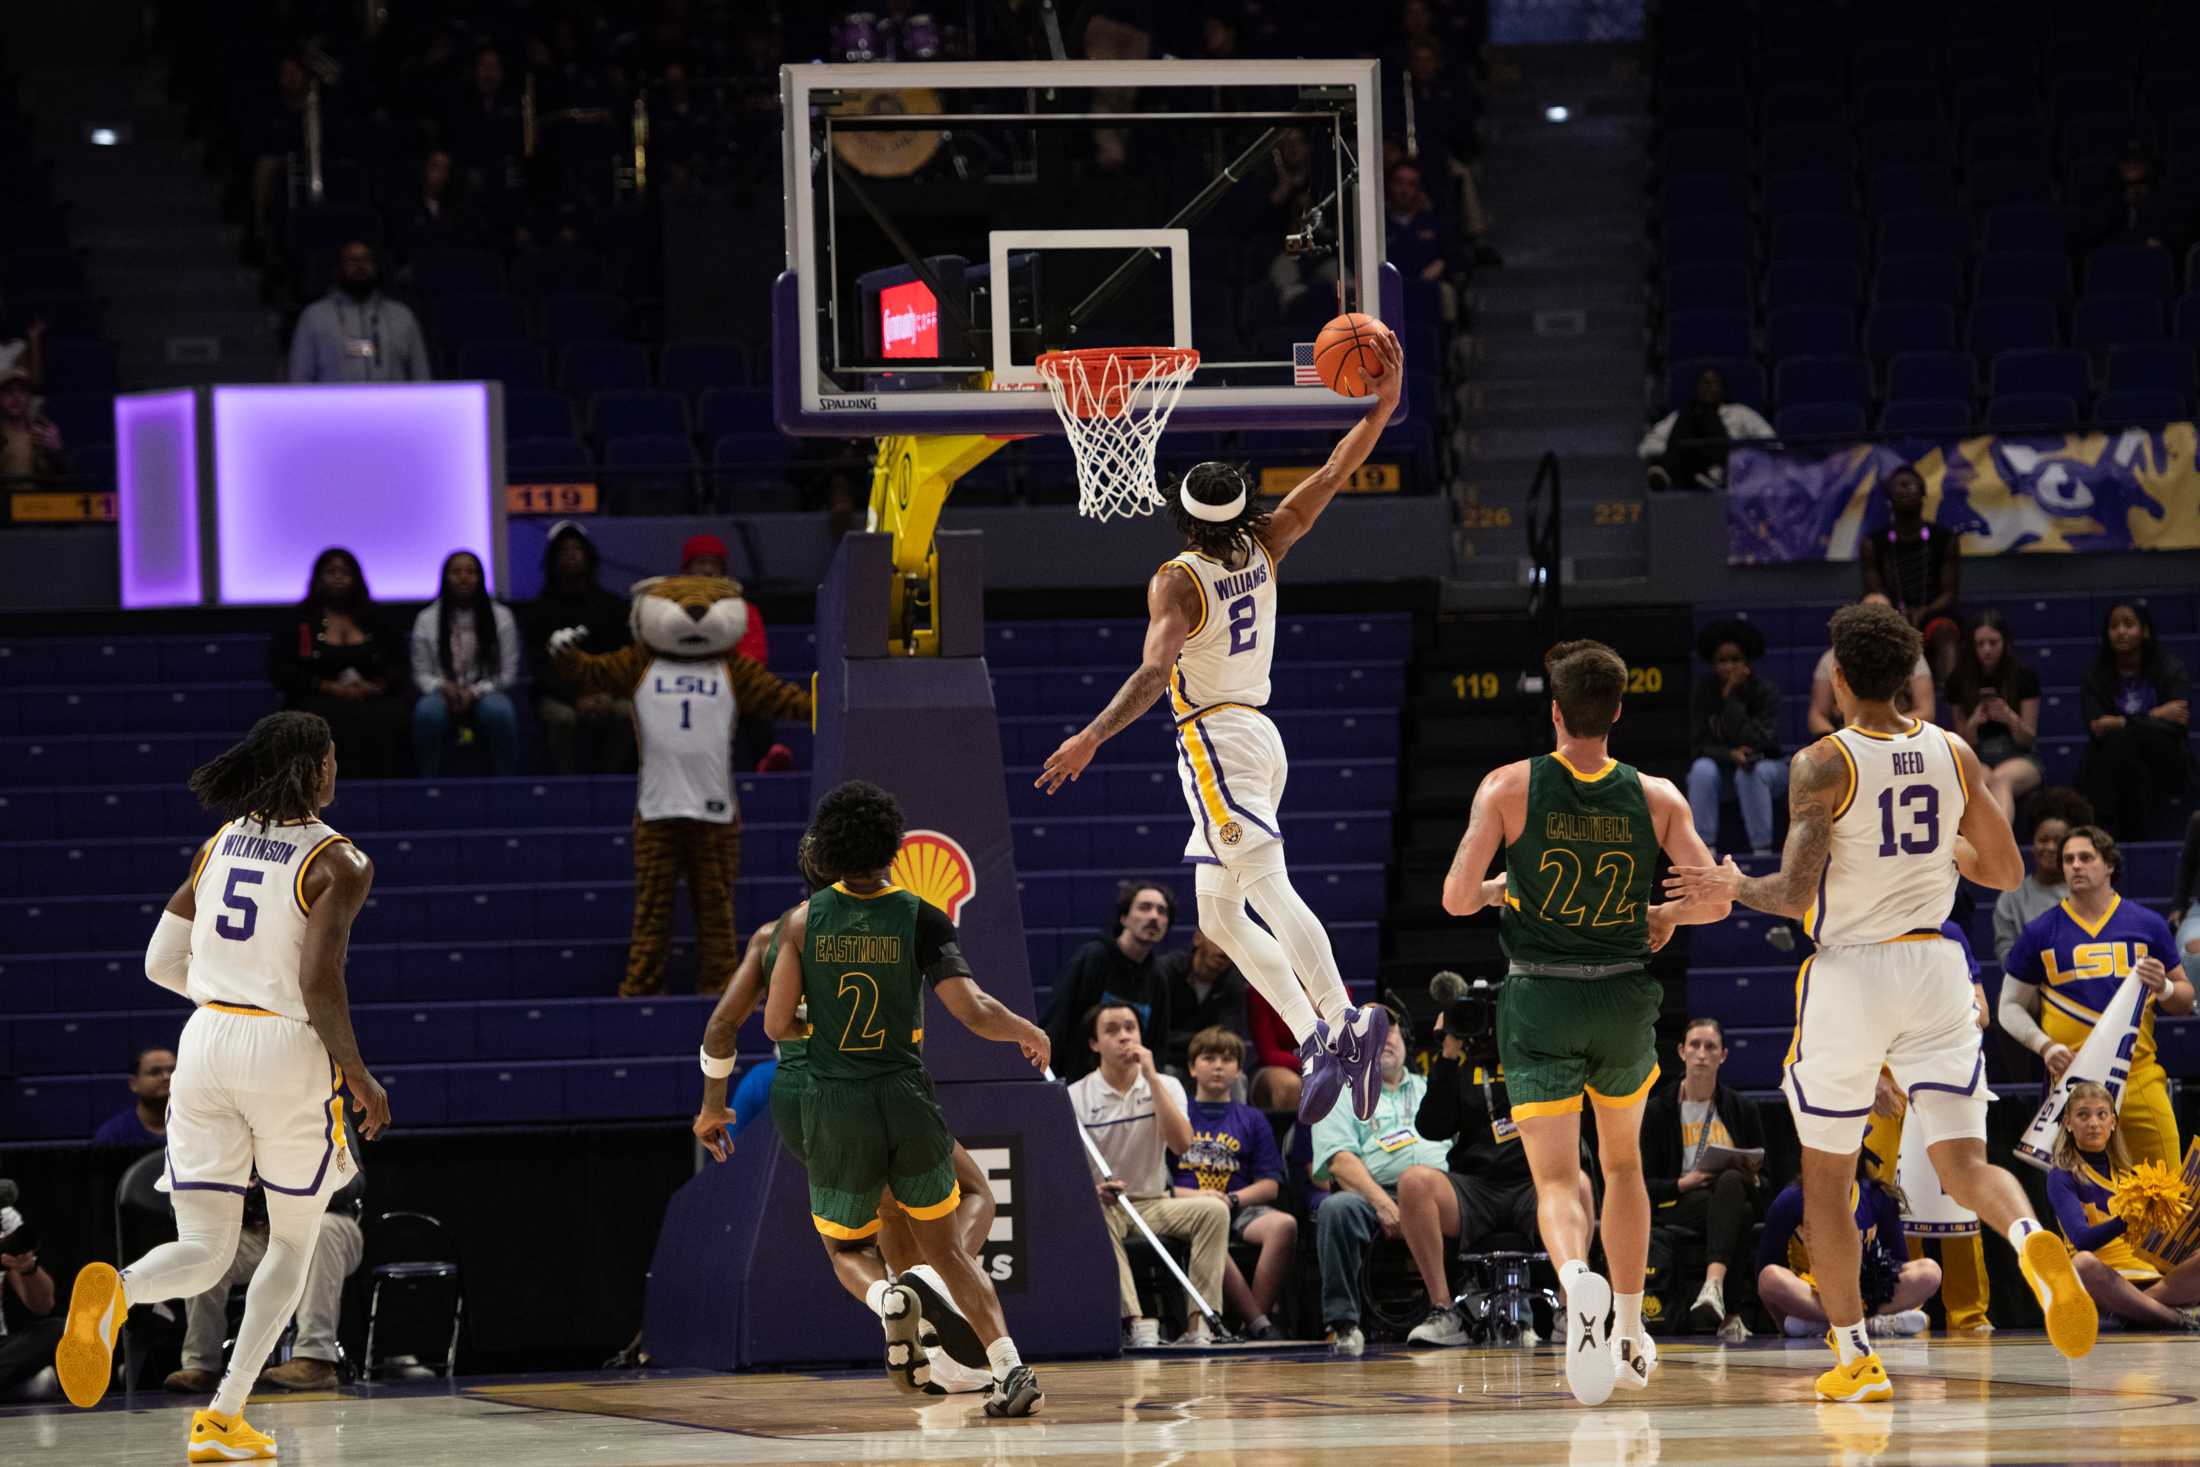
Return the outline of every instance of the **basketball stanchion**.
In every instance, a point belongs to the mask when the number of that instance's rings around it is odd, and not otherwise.
[[[1219,1340],[1225,1334],[1222,1318],[1191,1281],[1124,1192],[1117,1192],[1115,1200],[1184,1290],[1188,1298],[1195,1302],[1212,1335]],[[1120,1181],[1114,1177],[1106,1161],[1079,1119],[1075,1127],[1093,1164],[1103,1178]],[[1050,1066],[1041,1071],[1047,1081],[1060,1083]]]

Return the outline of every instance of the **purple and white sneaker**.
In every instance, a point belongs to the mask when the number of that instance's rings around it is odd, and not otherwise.
[[[1297,1117],[1302,1124],[1311,1125],[1317,1123],[1333,1109],[1343,1093],[1346,1078],[1331,1046],[1328,1025],[1317,1020],[1316,1030],[1298,1047],[1302,1085]]]
[[[1392,1023],[1389,1012],[1378,1003],[1348,1009],[1339,1024],[1329,1031],[1338,1066],[1349,1089],[1355,1114],[1362,1122],[1373,1118],[1382,1086],[1381,1057]]]

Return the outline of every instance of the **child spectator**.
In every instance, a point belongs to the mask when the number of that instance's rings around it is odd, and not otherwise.
[[[488,746],[494,774],[511,775],[518,769],[518,725],[510,691],[518,684],[521,636],[511,611],[485,593],[483,565],[475,554],[462,550],[451,553],[442,565],[439,597],[418,614],[411,632],[412,677],[421,695],[413,710],[415,754],[421,776],[438,777],[453,730],[468,727],[478,730]]]
[[[1192,1143],[1179,1155],[1174,1190],[1179,1198],[1220,1193],[1229,1205],[1231,1238],[1261,1249],[1250,1285],[1235,1261],[1226,1259],[1222,1286],[1227,1307],[1244,1323],[1248,1338],[1265,1341],[1283,1337],[1270,1317],[1286,1286],[1296,1251],[1297,1219],[1278,1205],[1284,1168],[1271,1126],[1263,1113],[1234,1099],[1242,1068],[1246,1042],[1233,1030],[1211,1026],[1194,1035],[1188,1047],[1195,1092],[1187,1108]]]
[[[2166,1277],[2136,1253],[2127,1238],[2127,1223],[2109,1212],[2111,1197],[2133,1167],[2118,1128],[2116,1102],[2104,1086],[2087,1080],[2071,1087],[2046,1186],[2055,1218],[2074,1254],[2073,1262],[2090,1295],[2101,1308],[2141,1328],[2200,1328],[2200,1254],[2187,1260]]]
[[[2161,811],[2184,793],[2187,778],[2189,718],[2189,678],[2180,660],[2160,646],[2147,605],[2123,601],[2112,606],[2105,620],[2099,652],[2081,688],[2081,708],[2092,739],[2078,782],[2112,833],[2126,841],[2144,839]]]
[[[1986,773],[1985,785],[2006,818],[2014,822],[2017,800],[2040,785],[2043,771],[2034,751],[2042,689],[2037,675],[2018,658],[2007,622],[1999,612],[1988,608],[1971,619],[1959,646],[1955,668],[1947,681],[1946,698],[1954,715],[1952,729],[1972,745]]]
[[[1907,1259],[1901,1200],[1891,1187],[1871,1174],[1880,1162],[1867,1148],[1859,1154],[1857,1179],[1852,1188],[1855,1224],[1863,1237],[1862,1268],[1863,1294],[1873,1334],[1908,1336],[1922,1333],[1928,1322],[1921,1306],[1940,1286],[1940,1266],[1929,1259]],[[1825,1333],[1830,1326],[1817,1293],[1802,1232],[1803,1195],[1800,1181],[1787,1186],[1774,1200],[1768,1212],[1758,1254],[1760,1300],[1790,1337],[1805,1338]]]

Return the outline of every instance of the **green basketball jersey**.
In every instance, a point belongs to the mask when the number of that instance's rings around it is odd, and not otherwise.
[[[895,1070],[920,1068],[927,966],[940,976],[930,954],[920,953],[920,930],[926,905],[915,894],[895,886],[859,896],[837,884],[811,896],[801,962],[810,1029],[807,1057],[812,1074],[826,1078],[876,1078]]]
[[[775,1055],[781,1067],[791,1069],[803,1067],[807,1062],[808,1038],[780,1041],[775,1044]],[[779,933],[788,914],[784,912],[775,924],[763,957],[763,970],[767,994],[779,950]]]
[[[1507,902],[1501,914],[1502,943],[1509,960],[1528,969],[1547,964],[1597,965],[1648,961],[1647,909],[1652,903],[1659,844],[1639,771],[1613,760],[1591,777],[1583,777],[1555,753],[1530,759],[1525,827],[1506,852]]]

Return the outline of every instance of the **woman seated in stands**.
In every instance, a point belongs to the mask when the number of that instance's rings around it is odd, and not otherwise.
[[[1941,1268],[1931,1259],[1908,1259],[1902,1219],[1903,1201],[1893,1187],[1874,1176],[1878,1158],[1869,1149],[1861,1150],[1853,1193],[1855,1223],[1862,1236],[1862,1290],[1873,1335],[1912,1336],[1926,1329],[1927,1317],[1921,1305],[1940,1288]],[[1787,1186],[1771,1203],[1758,1253],[1758,1288],[1761,1301],[1790,1337],[1807,1338],[1824,1333],[1830,1325],[1817,1292],[1802,1232],[1803,1196],[1800,1181]]]
[[[1735,791],[1751,852],[1764,856],[1775,852],[1774,804],[1786,791],[1788,767],[1780,748],[1780,693],[1772,683],[1754,673],[1752,664],[1764,656],[1763,635],[1747,622],[1732,618],[1707,624],[1698,638],[1698,652],[1711,667],[1711,677],[1698,679],[1690,691],[1691,731],[1695,757],[1688,773],[1687,790],[1696,829],[1708,848],[1717,849],[1722,791],[1730,787]]]
[[[2108,1208],[2115,1188],[2131,1170],[2131,1162],[2117,1126],[2116,1103],[2104,1086],[2088,1080],[2072,1086],[2046,1187],[2057,1223],[2072,1250],[2079,1277],[2099,1307],[2132,1324],[2156,1328],[2200,1328],[2200,1254],[2188,1259],[2166,1277],[2132,1248],[2124,1219],[2112,1216]]]
[[[1725,1291],[1730,1270],[1746,1266],[1750,1230],[1764,1215],[1768,1194],[1762,1180],[1763,1133],[1755,1106],[1718,1079],[1727,1054],[1720,1020],[1701,1017],[1689,1020],[1678,1052],[1684,1068],[1678,1081],[1652,1095],[1644,1111],[1641,1140],[1646,1185],[1653,1206],[1653,1228],[1685,1228],[1705,1239],[1705,1279],[1690,1309],[1689,1324],[1700,1333],[1722,1332],[1739,1317]],[[1758,1152],[1754,1161],[1728,1154]]]
[[[1823,653],[1814,670],[1807,724],[1810,735],[1815,739],[1833,733],[1843,722],[1833,691],[1832,678],[1834,655],[1830,644]],[[1898,711],[1920,718],[1932,718],[1935,708],[1934,684],[1930,665],[1921,652],[1908,682],[1897,694],[1895,702]],[[1869,593],[1859,598],[1859,604],[1892,604],[1884,594]]]
[[[2017,800],[2041,784],[2042,768],[2033,750],[2037,734],[2041,687],[2038,676],[2018,658],[2007,624],[1999,612],[1988,608],[1970,620],[1958,649],[1957,663],[1944,691],[1952,713],[1951,729],[1971,744],[1986,772],[1985,786],[2006,819],[2014,821]]]
[[[2136,601],[2113,604],[2105,620],[2100,649],[2081,689],[2081,707],[2092,741],[2079,777],[2080,788],[2094,804],[2103,823],[2122,841],[2142,839],[2160,824],[2161,813],[2186,791],[2189,723],[2189,678],[2180,661],[2160,645],[2148,606]]]
[[[451,553],[442,565],[438,598],[417,615],[411,634],[411,672],[420,697],[413,710],[415,757],[422,776],[439,776],[450,740],[463,729],[477,730],[487,746],[494,774],[514,774],[519,766],[517,714],[511,696],[520,672],[520,634],[512,612],[487,594],[481,560],[469,551]]]
[[[409,717],[403,695],[403,652],[372,597],[358,559],[347,549],[332,547],[317,555],[304,599],[277,624],[270,641],[269,675],[288,708],[316,713],[329,723],[348,777],[390,777],[405,774],[404,744]]]

